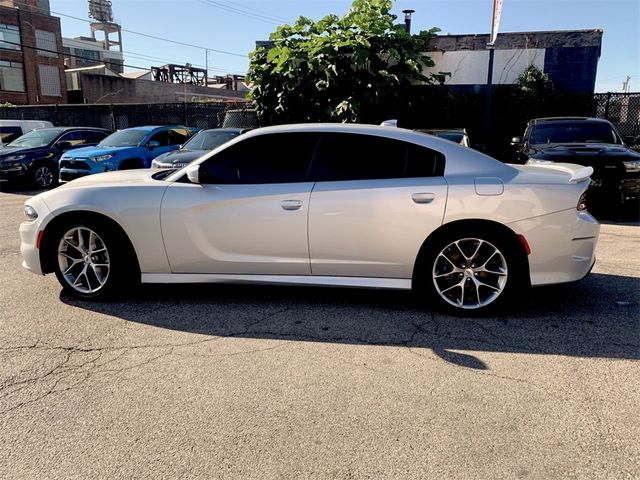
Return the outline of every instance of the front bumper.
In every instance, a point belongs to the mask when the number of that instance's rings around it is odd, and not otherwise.
[[[46,225],[54,217],[45,203],[36,196],[30,199],[25,203],[33,207],[38,213],[38,218],[33,221],[26,221],[20,224],[19,229],[21,243],[20,249],[23,259],[22,266],[31,272],[42,275],[43,274],[40,256],[40,250],[38,247],[38,239],[40,231],[43,231]]]
[[[28,167],[25,163],[19,162],[8,164],[0,164],[0,182],[15,182],[23,180],[27,178],[28,174]]]
[[[530,270],[531,285],[534,286],[574,282],[587,276],[595,263],[595,250],[600,229],[600,224],[588,212],[571,209],[513,223],[509,225],[516,233],[524,235],[531,249],[531,253],[528,258]]]
[[[62,183],[66,182],[89,175],[109,171],[109,166],[108,162],[100,163],[96,163],[86,158],[61,158],[59,166],[59,181]]]

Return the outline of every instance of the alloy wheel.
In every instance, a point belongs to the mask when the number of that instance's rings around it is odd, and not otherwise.
[[[47,187],[53,184],[54,176],[53,170],[47,166],[40,166],[35,169],[34,175],[34,179],[36,184],[40,187]]]
[[[504,290],[507,283],[508,275],[507,263],[504,255],[499,249],[488,241],[476,238],[464,238],[453,242],[444,247],[435,258],[432,271],[432,278],[437,292],[444,301],[458,308],[469,310],[485,307],[495,301]]]
[[[109,253],[104,242],[96,232],[86,227],[74,227],[66,232],[61,238],[58,248],[58,265],[63,277],[70,287],[79,293],[92,294],[97,292],[104,287],[108,279],[111,267]]]

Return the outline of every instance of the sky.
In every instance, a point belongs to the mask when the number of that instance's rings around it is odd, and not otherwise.
[[[301,15],[316,20],[329,13],[344,14],[351,5],[351,0],[111,0],[115,20],[122,25],[126,71],[169,63],[190,64],[204,67],[208,61],[210,75],[245,74],[248,64],[247,54],[254,49],[256,40],[266,40],[279,24],[294,22]],[[596,92],[619,91],[626,76],[630,76],[631,91],[640,91],[640,0],[503,0],[500,32],[588,29],[604,29],[603,43],[596,81]],[[445,34],[481,34],[490,32],[493,0],[396,0],[393,10],[401,23],[404,9],[413,8],[412,32],[437,27]],[[50,0],[52,14],[60,17],[63,37],[90,36],[87,0]],[[192,45],[188,46],[142,36],[140,33]]]

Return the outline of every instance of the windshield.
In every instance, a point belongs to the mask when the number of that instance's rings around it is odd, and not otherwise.
[[[6,146],[10,147],[33,148],[45,147],[55,140],[61,132],[60,130],[52,130],[45,129],[41,130],[33,130],[21,136]]]
[[[534,144],[555,143],[600,143],[619,144],[621,142],[615,132],[609,124],[600,122],[569,122],[565,123],[541,124],[533,126],[530,143]]]
[[[464,134],[460,132],[437,132],[433,135],[458,143],[459,143],[463,140]]]
[[[225,131],[201,131],[194,136],[187,142],[184,144],[184,148],[195,150],[211,150],[239,135],[239,132]]]
[[[99,143],[98,146],[111,147],[118,147],[135,146],[139,145],[148,133],[146,130],[126,129],[127,130],[118,131],[108,136]]]

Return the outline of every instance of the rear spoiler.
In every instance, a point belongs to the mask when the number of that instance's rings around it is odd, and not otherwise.
[[[594,171],[593,167],[567,163],[550,163],[541,164],[537,163],[534,165],[536,166],[563,172],[571,175],[569,182],[572,183],[580,183],[590,178]]]

